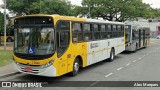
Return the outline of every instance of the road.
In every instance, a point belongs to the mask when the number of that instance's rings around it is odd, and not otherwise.
[[[84,69],[80,71],[78,75],[74,77],[70,77],[69,75],[60,76],[62,77],[52,78],[36,76],[21,74],[5,78],[1,79],[0,81],[44,81],[48,81],[51,83],[47,83],[51,86],[56,84],[56,81],[94,81],[87,84],[88,85],[91,87],[74,87],[70,88],[62,87],[48,87],[47,90],[61,90],[65,89],[72,90],[79,90],[81,89],[86,90],[90,89],[93,90],[97,90],[101,89],[106,90],[159,90],[160,88],[143,87],[104,87],[106,88],[98,87],[94,88],[94,86],[98,85],[100,82],[101,81],[160,81],[160,53],[160,40],[152,39],[151,40],[151,44],[146,48],[141,49],[134,53],[128,52],[124,52],[116,56],[114,61],[112,62],[103,61],[101,62],[85,68]],[[37,90],[42,90],[47,88],[32,88],[32,89]],[[13,90],[20,90],[23,88],[18,88],[18,89],[13,88]],[[26,88],[30,90],[31,88]],[[25,88],[24,87],[23,90],[25,90]]]

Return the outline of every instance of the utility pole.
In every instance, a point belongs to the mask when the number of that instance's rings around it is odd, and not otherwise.
[[[6,0],[4,0],[4,51],[6,51]]]
[[[40,1],[40,15],[41,13],[41,0]]]
[[[91,18],[91,6],[89,4],[89,18]]]

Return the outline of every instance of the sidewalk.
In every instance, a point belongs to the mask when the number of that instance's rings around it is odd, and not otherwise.
[[[2,67],[0,67],[0,77],[5,75],[18,72],[18,69],[17,71],[13,63],[10,64]]]
[[[0,77],[6,75],[13,73],[18,72],[18,69],[17,71],[12,61],[10,64],[0,67]],[[11,51],[13,50],[13,43],[7,43],[6,50]],[[0,46],[0,50],[4,50],[4,47],[2,42],[1,41],[2,46]],[[1,56],[0,59],[2,58]]]
[[[7,42],[6,45],[6,50],[13,50],[13,44],[15,43],[11,42]],[[1,43],[0,50],[4,50],[4,46],[2,41]]]
[[[13,46],[6,46],[6,50],[13,50]],[[0,46],[0,50],[4,50],[4,46]]]

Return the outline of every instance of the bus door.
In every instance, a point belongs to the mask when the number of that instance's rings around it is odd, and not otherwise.
[[[146,33],[145,35],[146,31],[147,30],[143,30],[143,46],[145,46],[146,42],[145,44],[146,38]]]
[[[142,37],[141,33],[141,29],[139,29],[139,47],[141,47],[141,37]]]
[[[58,70],[57,68],[59,75],[63,75],[63,74],[67,73],[68,69],[68,61],[71,57],[71,50],[69,49],[70,39],[70,22],[68,21],[59,21],[57,25],[56,33],[57,35],[57,58],[59,63],[58,64]]]

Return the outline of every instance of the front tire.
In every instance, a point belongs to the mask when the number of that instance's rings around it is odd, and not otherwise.
[[[115,56],[115,52],[114,49],[111,49],[110,55],[109,62],[112,62],[113,61]]]
[[[73,71],[69,74],[72,76],[76,76],[78,74],[80,67],[80,63],[78,58],[76,58],[73,64]]]

